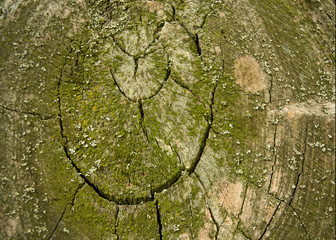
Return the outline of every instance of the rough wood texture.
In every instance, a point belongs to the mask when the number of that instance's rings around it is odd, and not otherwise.
[[[219,1],[195,0],[141,1],[79,0],[67,1],[5,0],[0,2],[0,122],[0,190],[0,239],[241,239],[335,239],[335,2],[330,0],[235,0]]]

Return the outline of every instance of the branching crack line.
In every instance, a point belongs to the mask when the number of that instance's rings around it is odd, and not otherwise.
[[[297,212],[293,206],[289,205],[288,205],[293,211],[298,218],[299,221],[303,229],[309,240],[311,239],[310,236],[307,231],[304,224],[303,223],[303,222],[300,216]]]
[[[223,222],[221,223],[218,222],[215,218],[212,210],[208,202],[206,202],[206,206],[210,214],[210,216],[212,220],[216,227],[215,240],[218,240],[219,230],[220,232],[220,227],[222,226]],[[201,185],[205,193],[206,197],[207,199],[208,197],[208,193],[206,189],[204,184],[197,173],[195,171],[194,174]]]
[[[238,215],[238,221],[239,219],[238,226],[240,222],[240,218],[243,211],[243,208],[245,204],[246,196],[248,188],[248,182],[247,182],[244,193],[244,196],[240,211]]]
[[[276,143],[277,131],[277,125],[275,125],[274,135],[273,142],[273,152],[274,162],[272,166],[271,177],[270,176],[270,181],[268,189],[268,192],[270,192],[271,186],[273,181],[273,177],[275,169],[275,168],[277,161]]]
[[[304,147],[302,160],[301,167],[301,171],[298,175],[297,180],[295,184],[295,187],[290,200],[289,199],[289,204],[290,206],[293,200],[297,189],[299,185],[300,178],[304,171],[304,166],[306,151],[307,146],[308,130],[308,122],[306,125],[305,132]]]
[[[219,231],[220,229],[220,225],[217,220],[216,220],[212,211],[212,210],[208,204],[207,203],[207,207],[210,214],[210,216],[212,220],[216,227],[215,240],[218,240]]]
[[[117,240],[119,240],[119,236],[117,230],[118,232],[119,221],[118,219],[119,209],[120,211],[119,206],[117,206],[117,208],[115,216],[114,232],[115,236],[116,234]]]
[[[150,195],[139,196],[135,197],[127,195],[125,196],[118,196],[112,195],[103,191],[97,186],[86,176],[72,159],[68,149],[68,137],[64,134],[64,130],[62,114],[61,101],[61,87],[63,71],[66,65],[66,61],[61,69],[57,87],[58,97],[58,103],[59,111],[58,115],[60,127],[60,133],[64,141],[63,149],[65,154],[73,168],[77,171],[80,177],[101,197],[118,205],[135,205],[155,201],[155,194],[159,193],[169,188],[175,184],[181,177],[184,171],[187,171],[188,175],[191,175],[195,170],[201,158],[206,145],[207,140],[209,136],[214,116],[213,109],[215,93],[218,84],[218,80],[215,84],[211,93],[210,114],[210,119],[207,119],[207,125],[204,132],[197,154],[192,163],[189,169],[187,169],[183,166],[179,167],[173,175],[165,182],[151,189]],[[132,102],[139,104],[139,100],[145,100],[155,95],[149,97],[135,100],[130,98],[122,91],[120,87],[117,83],[114,76],[113,69],[110,69],[111,74],[113,79],[119,90],[124,96],[127,99]],[[166,76],[164,81],[167,81],[170,75],[170,62],[168,57],[168,67]],[[142,104],[140,108],[142,109]],[[158,94],[158,90],[156,94]]]
[[[189,86],[179,79],[178,79],[175,77],[171,77],[172,80],[178,85],[184,89],[191,94],[194,98],[196,100],[201,104],[204,106],[206,106],[206,104],[205,103],[201,101],[200,97],[196,95],[193,91],[194,90],[191,90]]]
[[[206,22],[207,17],[209,16],[212,11],[211,9],[210,11],[209,11],[205,14],[199,27],[197,27],[202,29],[204,26]]]
[[[303,227],[305,233],[308,237],[308,239],[311,239],[303,222],[301,219],[300,215],[297,212],[292,205],[292,202],[295,196],[296,191],[299,186],[300,178],[304,171],[304,165],[306,153],[307,148],[308,130],[308,121],[306,125],[305,132],[304,147],[302,160],[301,167],[301,171],[298,175],[294,190],[290,200],[289,201],[288,205],[294,212],[298,218],[302,227]]]
[[[257,239],[260,240],[263,238],[272,222],[275,217],[275,215],[277,212],[282,202],[280,202],[277,206],[271,217],[264,230],[260,237]]]
[[[116,39],[114,35],[112,35],[113,42],[114,42],[123,53],[133,58],[134,58],[134,55],[131,54],[127,51],[126,50]]]
[[[213,109],[215,94],[218,84],[218,80],[215,84],[213,89],[211,93],[210,114],[210,118],[207,122],[207,126],[204,133],[203,138],[202,138],[199,150],[196,156],[189,169],[187,169],[187,170],[189,174],[194,173],[197,166],[203,154],[203,152],[205,148],[207,140],[209,137],[211,127],[213,122],[214,116]]]
[[[127,95],[121,88],[117,80],[116,79],[115,74],[113,68],[111,68],[109,69],[114,83],[117,87],[120,92],[127,100],[131,102],[136,103],[140,100],[147,100],[151,99],[157,95],[162,89],[169,78],[171,73],[171,62],[168,55],[167,64],[167,66],[166,73],[162,82],[160,84],[159,82],[159,87],[151,94],[149,96],[143,97],[136,99],[134,99],[128,96]],[[136,74],[136,71],[133,73]]]
[[[122,52],[127,55],[131,57],[136,61],[141,58],[145,58],[148,55],[155,52],[158,49],[154,49],[148,52],[147,51],[155,44],[159,41],[160,36],[159,32],[160,33],[165,24],[165,21],[161,21],[153,32],[153,38],[151,42],[146,46],[144,51],[136,54],[132,54],[125,49],[120,42],[116,39],[115,35],[112,35],[112,37],[113,41]]]
[[[294,211],[297,216],[305,232],[309,239],[310,239],[310,237],[305,227],[305,226],[301,220],[301,219],[299,215],[293,206],[289,204],[289,202],[287,200],[279,198],[279,197],[267,191],[263,188],[258,186],[258,185],[253,182],[252,182],[247,179],[248,182],[254,186],[261,190],[266,194],[279,201],[279,203],[282,203],[289,207]]]
[[[119,91],[126,99],[132,102],[136,103],[136,100],[129,98],[124,92],[121,88],[116,80],[114,73],[113,68],[110,68],[110,72],[113,80]]]
[[[243,202],[242,203],[241,208],[238,214],[238,221],[237,226],[235,232],[239,231],[243,234],[245,238],[250,239],[250,237],[246,235],[246,233],[241,229],[240,224],[241,220],[240,218],[243,211],[243,208],[245,204],[247,190],[248,188],[248,183],[247,181],[246,186],[244,192]]]
[[[64,216],[69,205],[72,206],[74,206],[74,203],[76,196],[81,188],[86,184],[84,183],[83,183],[79,184],[79,185],[75,191],[75,192],[71,201],[71,202],[66,204],[63,210],[60,218],[56,224],[56,225],[48,238],[48,240],[50,240],[53,236],[57,229]]]
[[[53,119],[57,116],[55,115],[49,115],[45,116],[39,113],[28,111],[24,111],[15,109],[8,107],[5,105],[0,104],[0,108],[1,108],[8,111],[13,112],[20,114],[33,115],[31,116],[39,117],[41,121],[42,120],[48,120]]]
[[[183,22],[178,19],[177,20],[180,25],[186,32],[192,40],[194,43],[196,47],[197,51],[197,53],[201,59],[202,60],[203,60],[202,55],[202,51],[200,46],[198,34],[197,33],[195,34],[191,33],[188,28],[187,28]]]
[[[158,200],[155,200],[156,214],[157,218],[158,228],[160,240],[164,239],[163,238],[162,229],[162,223],[161,218],[160,209],[159,205]]]
[[[238,228],[238,229],[243,235],[246,239],[251,240],[251,239],[242,229]]]

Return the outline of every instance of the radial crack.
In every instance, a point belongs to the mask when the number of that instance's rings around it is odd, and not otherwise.
[[[273,82],[273,75],[274,74],[270,73],[270,81],[269,96],[269,103],[273,102],[272,101],[272,96]]]
[[[147,97],[141,98],[141,100],[148,100],[152,98],[158,94],[160,92],[164,85],[168,80],[171,74],[171,62],[169,58],[169,55],[168,57],[168,64],[165,77],[164,77],[163,81],[153,94],[152,94]]]
[[[276,144],[277,127],[277,125],[275,125],[274,135],[273,140],[273,150],[274,162],[272,166],[272,170],[271,174],[270,181],[268,188],[268,192],[270,192],[271,186],[272,185],[274,172],[277,161]]]
[[[254,186],[261,190],[266,194],[277,200],[281,203],[282,203],[289,207],[294,211],[297,216],[305,232],[309,239],[310,239],[310,237],[306,229],[304,224],[299,215],[293,206],[288,203],[285,199],[282,199],[275,195],[271,193],[260,187],[253,182],[252,182],[247,179],[248,182]]]
[[[238,230],[241,232],[246,239],[251,240],[251,239],[243,230],[239,228]]]
[[[259,238],[257,239],[260,240],[263,238],[272,222],[275,217],[275,215],[277,212],[282,202],[280,202],[277,206],[269,221],[266,226],[263,232]]]
[[[146,128],[144,122],[144,113],[142,105],[142,101],[140,99],[138,102],[138,107],[140,114],[140,125],[145,136],[148,142],[150,142]]]
[[[56,225],[50,235],[49,234],[48,240],[50,240],[53,236],[57,229],[64,216],[68,206],[70,206],[68,205],[74,206],[74,203],[76,196],[81,188],[83,187],[85,183],[81,183],[76,189],[72,199],[71,202],[66,204],[61,214],[61,216],[56,224]]]
[[[240,217],[243,211],[244,203],[245,205],[246,196],[248,188],[248,183],[247,183],[245,188],[243,201],[241,207],[240,211],[238,215],[239,222],[240,222]],[[237,224],[239,225],[239,223]]]
[[[115,236],[116,234],[117,240],[119,240],[119,236],[117,232],[119,224],[118,216],[119,212],[119,210],[120,210],[118,206],[117,205],[117,210],[115,216],[114,232]]]
[[[219,224],[217,220],[215,218],[211,208],[208,202],[206,202],[206,205],[208,210],[210,214],[210,216],[212,220],[216,227],[215,240],[219,239],[218,238],[220,228],[221,224]],[[208,197],[208,193],[206,189],[204,184],[197,173],[195,171],[194,173],[197,179],[201,185],[206,195],[206,197]]]
[[[203,60],[202,55],[201,46],[200,48],[199,38],[197,33],[195,34],[191,33],[188,29],[183,22],[178,19],[178,22],[180,25],[186,32],[192,40],[194,43],[196,47],[197,53],[200,57],[202,61]]]
[[[303,229],[309,240],[311,239],[309,234],[308,233],[302,220],[301,219],[300,215],[298,214],[294,207],[288,204],[288,205],[293,211],[298,218],[299,221]]]
[[[189,175],[194,172],[203,154],[206,144],[207,140],[209,137],[210,131],[214,117],[213,109],[215,93],[218,83],[218,81],[217,81],[211,93],[210,113],[210,118],[207,122],[207,126],[204,132],[201,142],[199,150],[194,160],[191,164],[190,168],[188,169],[187,170],[189,174]]]
[[[168,55],[166,74],[163,79],[162,83],[159,83],[159,87],[151,94],[148,96],[144,97],[140,97],[137,99],[130,98],[121,88],[117,80],[116,79],[115,74],[113,68],[111,68],[109,69],[114,83],[117,87],[120,92],[127,100],[131,102],[136,103],[140,100],[147,100],[152,98],[156,96],[161,90],[164,86],[164,83],[166,83],[170,76],[171,72],[171,62]],[[136,66],[134,72],[134,77],[136,78],[136,70],[138,66],[137,60],[139,59],[137,58],[134,59]]]
[[[302,160],[301,167],[301,171],[298,175],[295,185],[295,187],[290,200],[289,199],[289,204],[290,206],[293,200],[297,189],[299,185],[300,178],[304,171],[304,166],[306,151],[307,146],[308,130],[308,122],[306,125],[305,132],[304,147]]]
[[[206,22],[207,17],[209,16],[212,10],[211,10],[207,12],[204,16],[200,25],[200,26],[197,27],[199,28],[203,28]]]
[[[220,225],[216,219],[215,218],[211,208],[210,207],[208,203],[207,206],[207,207],[210,214],[210,216],[212,220],[216,227],[215,240],[218,240],[219,231],[220,229]]]
[[[38,113],[31,111],[24,111],[15,109],[8,107],[5,105],[0,104],[0,108],[1,108],[8,111],[13,112],[20,114],[32,115],[33,116],[38,117],[42,120],[49,120],[55,118],[55,115],[49,115],[45,116],[39,113]]]
[[[115,77],[113,70],[113,68],[110,68],[110,72],[113,80],[118,89],[123,96],[128,100],[132,102],[136,102],[136,100],[129,98],[121,88],[118,83]]]
[[[112,35],[112,38],[114,42],[123,53],[131,57],[133,57],[135,56],[131,54],[127,51],[126,50],[116,39],[114,35]]]
[[[158,200],[155,201],[156,212],[158,227],[159,234],[160,240],[164,239],[163,238],[162,230],[162,226],[161,217],[160,210],[158,202]]]
[[[240,218],[243,211],[243,208],[245,204],[247,190],[248,188],[248,181],[247,183],[244,191],[244,195],[242,204],[240,210],[238,214],[238,221],[237,226],[235,232],[238,231],[239,231],[246,237],[244,238],[250,239],[240,227],[241,218],[240,220]]]

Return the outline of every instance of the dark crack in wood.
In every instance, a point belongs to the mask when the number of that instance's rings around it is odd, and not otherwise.
[[[141,52],[136,54],[132,54],[125,49],[122,44],[118,41],[114,35],[112,35],[112,37],[113,41],[122,52],[127,55],[131,57],[136,61],[142,58],[144,58],[148,55],[158,50],[159,49],[154,49],[148,52],[147,51],[159,41],[160,37],[160,33],[165,24],[165,23],[164,19],[163,21],[159,22],[156,28],[153,32],[153,38],[151,42],[144,48],[145,50]]]
[[[212,210],[208,202],[206,202],[206,206],[210,214],[210,216],[212,220],[216,227],[215,240],[218,240],[219,231],[222,224],[223,223],[219,224],[219,223],[215,218]],[[194,172],[194,174],[196,177],[196,178],[201,185],[203,189],[204,193],[205,191],[206,198],[208,198],[208,193],[202,180],[201,180],[199,175],[197,174],[199,173]]]
[[[245,232],[244,230],[243,232],[243,230],[239,228],[238,230],[241,232],[246,239],[251,240],[251,239]]]
[[[243,211],[243,208],[245,204],[247,190],[248,188],[248,183],[247,181],[246,186],[244,191],[244,195],[242,204],[240,210],[238,214],[238,221],[236,229],[234,233],[238,231],[242,233],[245,237],[245,238],[250,239],[241,228],[240,226],[241,220],[240,218]]]
[[[142,102],[140,99],[138,102],[138,107],[140,115],[140,125],[145,136],[149,144],[149,142],[150,142],[146,128],[144,122],[144,112],[142,104]]]
[[[308,130],[308,122],[306,125],[305,132],[304,147],[302,161],[301,165],[301,169],[300,173],[299,173],[296,181],[294,190],[291,197],[289,201],[289,205],[291,205],[293,200],[295,196],[296,191],[299,186],[300,178],[304,171],[304,165],[306,152],[307,146]]]
[[[196,101],[197,101],[204,106],[207,106],[204,104],[205,103],[201,101],[200,97],[195,94],[188,85],[181,80],[175,77],[171,77],[172,80],[179,86],[184,89],[192,95]]]
[[[290,205],[288,201],[277,196],[269,192],[263,188],[259,186],[253,182],[252,182],[247,179],[245,180],[247,180],[249,184],[251,184],[255,187],[259,189],[264,193],[270,196],[274,199],[275,199],[281,203],[282,203],[289,207],[294,211],[297,216],[305,232],[309,239],[310,239],[310,237],[306,229],[304,224],[299,215],[295,209],[292,205]]]
[[[258,239],[259,240],[261,240],[264,236],[266,233],[272,222],[275,217],[275,215],[277,212],[282,202],[280,202],[277,206],[271,217],[264,230]]]
[[[218,84],[218,80],[215,84],[213,89],[211,93],[210,106],[210,119],[207,121],[207,125],[202,138],[201,142],[200,147],[195,158],[191,164],[190,168],[188,169],[187,170],[189,174],[194,173],[197,166],[203,154],[206,144],[207,140],[209,137],[210,132],[214,117],[213,107],[214,103],[215,94]]]
[[[57,116],[55,115],[46,115],[46,116],[42,114],[32,111],[19,110],[12,108],[9,107],[5,105],[0,104],[0,108],[4,109],[5,111],[14,112],[20,114],[24,114],[29,115],[40,118],[40,120],[50,120],[55,118]]]
[[[115,85],[116,85],[120,93],[128,100],[135,103],[136,101],[136,100],[129,98],[121,88],[116,79],[114,73],[113,68],[110,68],[110,72]]]
[[[204,26],[206,22],[207,17],[209,16],[212,11],[213,10],[211,10],[207,12],[204,16],[200,25],[200,26],[197,27],[201,29],[204,27]]]
[[[64,216],[69,205],[72,207],[73,206],[74,206],[75,199],[79,191],[85,184],[86,183],[81,183],[76,189],[72,199],[71,202],[66,204],[63,210],[59,219],[50,235],[49,234],[48,240],[50,240],[51,239],[58,228],[58,227]]]
[[[160,209],[159,205],[158,200],[155,200],[156,214],[158,226],[159,235],[159,239],[162,240],[163,238],[162,227],[162,223],[161,218]]]
[[[116,236],[117,240],[119,240],[118,229],[119,224],[118,215],[120,210],[118,205],[117,208],[115,216],[114,232],[114,233]]]
[[[60,92],[61,82],[64,68],[66,64],[66,62],[62,69],[59,77],[57,90],[58,92],[58,101],[59,113],[58,113],[60,128],[60,133],[64,141],[63,149],[65,154],[73,168],[76,170],[79,175],[85,182],[89,186],[102,198],[114,203],[118,205],[135,205],[155,201],[155,194],[159,193],[170,188],[180,179],[182,175],[185,170],[187,171],[189,175],[195,171],[196,167],[200,160],[204,150],[210,131],[213,120],[213,109],[215,93],[218,83],[215,84],[211,94],[210,114],[210,118],[207,122],[207,126],[204,132],[199,149],[196,156],[189,169],[185,169],[185,168],[181,166],[167,181],[151,189],[151,196],[143,196],[133,197],[128,195],[124,196],[115,196],[107,193],[102,190],[91,181],[88,177],[83,174],[81,170],[73,160],[69,154],[68,145],[68,137],[64,134],[64,130],[62,114]],[[113,76],[113,71],[111,70],[112,78]],[[128,99],[132,102],[134,100]],[[128,96],[124,95],[126,98]]]
[[[169,78],[171,73],[171,62],[168,55],[168,62],[167,66],[166,73],[162,82],[163,83],[159,83],[159,87],[151,94],[149,96],[136,99],[130,98],[121,88],[118,82],[117,82],[113,68],[110,68],[110,73],[112,77],[114,83],[117,87],[120,92],[127,100],[131,102],[136,103],[140,100],[147,100],[151,99],[157,95],[162,89]],[[136,77],[136,69],[134,72],[134,77]]]
[[[178,19],[178,22],[180,25],[186,32],[195,45],[196,47],[197,53],[203,62],[201,47],[200,48],[199,38],[197,33],[194,34],[190,32],[188,28],[187,28],[183,22]]]
[[[300,216],[293,206],[292,206],[288,204],[288,205],[292,210],[295,214],[295,217],[296,215],[298,219],[300,223],[300,224],[302,227],[305,233],[309,240],[311,239],[309,234],[308,233],[306,228]]]
[[[218,240],[219,231],[220,229],[220,225],[216,219],[215,218],[212,210],[210,206],[208,205],[210,204],[207,204],[207,208],[210,214],[210,216],[212,220],[216,227],[215,240]]]
[[[270,178],[270,182],[268,188],[268,192],[270,192],[271,186],[273,181],[273,177],[275,169],[275,168],[277,161],[276,144],[277,129],[277,125],[275,125],[273,140],[273,153],[274,161],[272,167],[271,175]]]
[[[197,48],[197,52],[200,57],[202,57],[202,53],[199,41],[199,38],[197,32],[195,35],[195,41],[194,39]]]
[[[168,57],[168,63],[166,73],[162,83],[159,86],[154,93],[153,93],[147,97],[144,97],[140,99],[143,100],[147,100],[151,99],[157,95],[162,89],[164,86],[164,85],[168,80],[171,74],[171,62],[169,58],[169,55]]]
[[[127,51],[126,50],[116,39],[114,35],[112,35],[113,42],[114,42],[123,53],[133,58],[135,56],[131,54]]]

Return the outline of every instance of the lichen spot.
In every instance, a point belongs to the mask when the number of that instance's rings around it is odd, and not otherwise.
[[[263,73],[259,64],[253,57],[246,55],[245,55],[235,59],[234,64],[234,73],[236,81],[237,84],[244,90],[248,92],[256,93],[256,92],[264,90],[266,87],[265,74]]]

